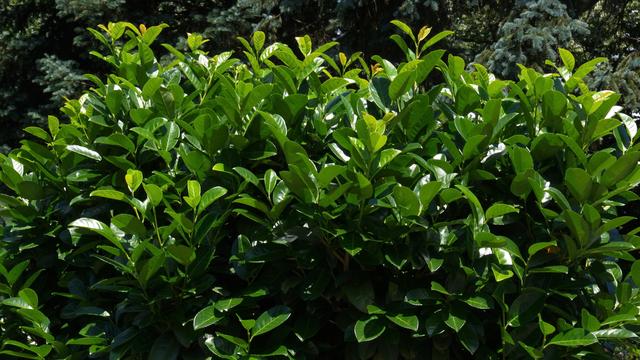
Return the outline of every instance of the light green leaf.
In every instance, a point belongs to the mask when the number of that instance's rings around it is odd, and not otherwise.
[[[216,314],[215,305],[211,305],[206,307],[198,312],[195,316],[193,320],[193,326],[194,330],[198,330],[209,326],[215,324],[224,318],[224,317]]]
[[[473,307],[478,309],[485,310],[490,309],[494,306],[491,302],[490,298],[481,296],[474,296],[466,299],[463,299],[464,302]]]
[[[406,329],[412,330],[414,332],[418,330],[419,325],[419,321],[417,315],[394,314],[387,314],[386,317],[391,321],[397,325]]]
[[[406,34],[415,42],[416,42],[416,38],[411,29],[408,25],[403,22],[399,20],[393,20],[389,22],[394,25]]]
[[[613,328],[609,329],[604,329],[591,332],[600,340],[614,340],[625,339],[638,338],[637,334],[629,330],[622,328]]]
[[[24,299],[20,297],[10,297],[12,298],[7,298],[3,300],[2,300],[1,304],[2,304],[23,309],[31,309],[35,308]]]
[[[125,181],[127,185],[130,192],[133,193],[137,190],[142,183],[143,179],[143,175],[141,171],[132,169],[128,169],[126,174],[125,177]]]
[[[221,300],[216,302],[214,306],[215,306],[215,309],[221,312],[225,312],[239,305],[243,302],[243,298],[226,298],[228,299]]]
[[[503,204],[497,203],[489,207],[486,212],[486,220],[487,222],[492,219],[511,213],[517,213],[520,211],[512,205],[507,204]]]
[[[68,150],[86,157],[97,161],[101,161],[102,159],[101,155],[97,152],[86,147],[78,145],[67,145],[66,148]]]
[[[196,180],[189,180],[187,183],[187,188],[188,196],[183,197],[183,198],[191,208],[196,209],[201,201],[201,187],[200,183]]]
[[[604,186],[610,187],[614,185],[629,175],[632,171],[636,169],[638,165],[638,161],[640,160],[640,151],[636,151],[634,152],[628,152],[623,155],[619,158],[616,161],[613,165],[606,169],[603,175],[601,181]]]
[[[576,347],[587,346],[598,342],[598,340],[594,334],[586,332],[585,329],[579,328],[575,328],[561,334],[559,334],[552,338],[545,346],[546,347],[554,345],[558,346],[571,347]]]
[[[282,305],[278,305],[264,312],[257,318],[254,326],[251,331],[251,338],[268,332],[276,328],[284,323],[291,315],[291,309],[287,307]]]
[[[528,253],[530,257],[542,250],[550,247],[554,247],[558,244],[554,241],[551,242],[544,242],[536,243],[532,245],[528,248]]]
[[[37,309],[38,305],[38,297],[37,293],[33,290],[29,288],[25,288],[21,290],[20,290],[18,294],[20,298],[30,305],[32,309]]]
[[[444,321],[446,325],[455,331],[456,333],[460,331],[461,328],[465,325],[466,321],[467,320],[457,314],[452,313],[454,312],[449,312],[447,319]]]
[[[265,33],[261,31],[257,31],[253,33],[252,39],[253,45],[257,52],[258,52],[263,48],[265,40]]]
[[[79,218],[69,224],[69,227],[74,227],[87,229],[97,233],[101,235],[108,240],[120,250],[121,252],[127,254],[120,240],[109,227],[105,224],[97,220],[89,218]]]
[[[575,59],[573,55],[567,50],[563,48],[559,48],[559,54],[564,65],[570,73],[571,72],[572,72],[575,66]]]
[[[159,205],[162,201],[163,197],[163,193],[160,187],[154,184],[143,184],[143,187],[152,206],[155,207]]]
[[[198,213],[200,213],[207,209],[208,207],[227,193],[227,189],[219,186],[215,186],[204,193],[199,204]]]

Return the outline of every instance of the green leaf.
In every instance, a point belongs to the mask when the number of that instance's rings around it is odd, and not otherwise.
[[[530,290],[522,292],[513,302],[510,306],[507,321],[508,326],[519,327],[536,318],[544,305],[546,297],[545,293],[542,290],[534,288],[530,288]]]
[[[192,209],[196,209],[201,201],[201,188],[200,183],[196,180],[189,180],[187,183],[187,188],[188,196],[182,197]]]
[[[538,322],[539,328],[543,335],[546,336],[553,334],[556,330],[556,328],[552,325],[548,323],[543,320],[540,314],[538,316]]]
[[[193,262],[196,258],[196,254],[193,249],[185,245],[171,245],[167,247],[167,251],[172,258],[182,265],[186,266]]]
[[[518,344],[534,359],[541,359],[545,358],[543,352],[536,348],[528,345],[521,341],[518,341]]]
[[[562,214],[565,221],[574,236],[578,241],[581,246],[585,246],[587,244],[589,227],[586,221],[577,213],[572,210],[564,210]]]
[[[411,29],[408,25],[403,22],[399,20],[391,20],[390,23],[394,25],[406,34],[416,43],[416,39]]]
[[[162,189],[158,186],[154,184],[143,184],[143,187],[152,206],[155,207],[159,205],[162,202],[163,198],[163,194]]]
[[[487,209],[485,217],[487,222],[492,219],[511,213],[517,213],[520,211],[512,205],[506,204],[501,204],[497,203],[499,204],[494,204]]]
[[[50,135],[43,129],[38,127],[27,127],[23,129],[26,132],[37,137],[42,140],[49,142],[52,140]]]
[[[550,247],[554,247],[558,244],[554,241],[551,242],[542,242],[536,243],[532,245],[528,248],[528,253],[530,257],[540,251]]]
[[[139,187],[142,183],[143,179],[143,175],[141,171],[132,169],[128,169],[126,174],[125,177],[125,181],[128,187],[129,191],[133,194]]]
[[[413,71],[406,71],[398,74],[393,80],[389,86],[389,96],[392,101],[395,101],[408,91],[409,91],[414,84],[416,79],[416,73]]]
[[[97,152],[86,147],[78,145],[67,145],[66,148],[67,150],[81,155],[86,157],[97,161],[101,161],[102,159],[101,155]]]
[[[50,115],[48,117],[48,127],[51,134],[53,138],[56,138],[60,128],[59,123],[59,121],[57,117]]]
[[[614,164],[605,170],[601,180],[602,184],[607,187],[614,185],[629,175],[634,170],[638,167],[638,161],[640,161],[640,150],[635,152],[628,152],[618,158]]]
[[[143,223],[137,218],[129,214],[120,214],[111,218],[111,223],[127,233],[136,235],[142,238],[146,232],[146,229]]]
[[[611,230],[620,227],[637,218],[630,216],[621,216],[613,219],[609,220],[600,226],[595,232],[595,234],[599,236],[600,235],[610,231]]]
[[[594,332],[600,328],[601,324],[598,319],[594,316],[587,310],[583,308],[581,311],[581,327],[590,332]]]
[[[276,173],[273,169],[268,169],[265,173],[263,179],[265,185],[265,189],[269,195],[272,193],[278,181],[279,180],[280,180]]]
[[[626,313],[622,313],[610,316],[601,323],[602,326],[605,326],[613,324],[629,322],[633,322],[637,321],[636,316],[632,314]]]
[[[385,332],[386,328],[384,322],[380,320],[377,316],[372,316],[365,320],[358,320],[354,327],[354,333],[357,341],[360,343],[366,342],[374,340],[380,336]]]
[[[312,50],[312,46],[311,39],[308,34],[304,36],[300,37],[295,37],[295,39],[298,45],[298,47],[300,51],[304,56],[308,56],[311,52]]]
[[[195,316],[193,320],[193,329],[198,330],[215,324],[224,318],[224,317],[216,314],[215,306],[211,305],[199,311]]]
[[[564,65],[570,73],[571,72],[572,72],[575,66],[575,59],[573,55],[567,50],[559,47],[558,51],[562,61]]]
[[[417,332],[419,325],[419,321],[417,315],[395,314],[387,314],[386,317],[391,321],[397,325],[403,328]]]
[[[265,40],[265,33],[261,31],[257,31],[253,33],[252,40],[254,47],[258,53],[262,48],[263,48]]]
[[[156,92],[160,87],[163,81],[163,78],[159,77],[151,77],[144,85],[142,91],[142,96],[147,99],[150,99]]]
[[[481,204],[476,196],[466,186],[460,185],[455,186],[462,192],[469,203],[470,206],[475,219],[478,224],[481,224],[485,222],[485,214]]]
[[[461,300],[463,301],[472,307],[483,310],[491,309],[493,306],[492,302],[491,302],[490,298],[482,296],[474,296]]]
[[[76,227],[90,230],[99,234],[108,240],[120,250],[121,252],[127,254],[120,240],[109,227],[105,224],[97,220],[89,218],[79,218],[69,224],[69,227]]]
[[[380,156],[378,166],[380,169],[385,167],[388,164],[395,158],[402,153],[402,151],[397,149],[385,149],[380,152]]]
[[[198,213],[200,213],[207,209],[208,207],[227,193],[227,189],[219,186],[215,186],[204,193],[199,204]]]
[[[257,186],[259,182],[259,179],[249,170],[242,167],[234,167],[233,170],[237,173],[246,181],[252,184]]]
[[[550,90],[545,92],[542,98],[542,112],[544,123],[554,128],[561,128],[561,119],[567,111],[567,99],[565,95],[555,90]]]
[[[423,209],[427,209],[432,201],[438,193],[442,187],[442,183],[433,181],[423,185],[420,189],[419,196],[421,205]]]
[[[449,30],[445,30],[433,36],[422,46],[421,51],[423,52],[428,48],[434,45],[438,42],[449,36],[454,34],[454,32]]]
[[[591,332],[600,340],[616,340],[625,339],[638,338],[637,334],[629,330],[622,328],[612,328],[608,329],[604,329]]]
[[[530,169],[533,169],[533,160],[531,156],[529,151],[519,146],[513,146],[508,150],[513,165],[515,170],[516,174],[521,174]]]
[[[338,165],[328,165],[320,170],[317,178],[318,184],[321,188],[326,188],[336,177],[345,173],[347,169],[346,167]],[[275,177],[275,172],[274,175]]]
[[[397,185],[393,190],[393,196],[396,203],[402,216],[416,216],[420,214],[421,208],[420,201],[417,194],[416,194],[410,189],[401,185]]]
[[[129,198],[123,193],[119,191],[111,189],[101,189],[91,192],[90,195],[92,197],[101,197],[110,199],[115,200],[127,202],[129,201]]]
[[[476,109],[480,104],[480,97],[474,88],[470,86],[461,86],[457,91],[455,97],[455,105],[457,113],[462,115],[466,115],[470,112]]]
[[[223,312],[229,311],[231,309],[239,305],[243,302],[243,298],[228,298],[226,299],[217,301],[214,305],[216,310]]]
[[[462,327],[466,324],[466,319],[465,319],[461,316],[450,311],[447,318],[444,322],[449,327],[457,333],[459,332]]]
[[[591,177],[585,170],[578,168],[568,168],[565,173],[565,183],[573,197],[582,203],[586,201],[590,196],[593,185]]]
[[[567,266],[561,265],[552,265],[554,266],[539,267],[530,269],[529,272],[530,274],[539,273],[551,273],[564,274],[568,274],[569,270]]]
[[[448,296],[451,295],[441,284],[436,281],[432,281],[431,284],[431,290],[435,291]]]
[[[108,145],[117,146],[122,148],[126,150],[130,153],[133,153],[135,150],[135,145],[128,137],[124,135],[119,133],[109,135],[108,137],[100,137],[94,140],[95,143],[105,144]]]
[[[576,328],[568,331],[564,333],[559,334],[552,338],[545,346],[546,347],[554,345],[559,346],[570,347],[574,347],[587,346],[598,342],[598,340],[594,334],[588,332],[584,329],[580,328]]]
[[[264,312],[256,319],[256,323],[251,330],[251,338],[255,337],[268,332],[276,328],[284,323],[291,315],[291,309],[285,306],[279,305]]]
[[[632,265],[631,267],[630,274],[632,279],[636,286],[640,286],[640,260],[636,260]]]
[[[10,297],[12,298],[7,298],[3,300],[2,300],[1,304],[2,304],[23,309],[33,309],[33,307],[31,304],[21,297]]]

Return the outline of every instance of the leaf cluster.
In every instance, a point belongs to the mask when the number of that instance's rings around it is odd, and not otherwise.
[[[107,78],[87,74],[94,87],[61,108],[65,120],[50,115],[46,128],[26,127],[29,138],[0,160],[0,215],[4,224],[0,244],[0,355],[35,359],[60,358],[246,359],[268,357],[299,359],[344,357],[351,358],[558,358],[564,356],[606,359],[616,344],[637,344],[640,314],[640,262],[634,258],[640,243],[637,219],[623,214],[626,205],[638,200],[640,148],[637,124],[616,105],[621,97],[612,91],[591,91],[583,80],[602,58],[578,66],[571,52],[559,49],[561,64],[551,63],[555,71],[544,74],[521,65],[517,81],[500,80],[477,63],[470,72],[461,58],[432,48],[451,33],[432,34],[426,26],[416,33],[406,24],[394,20],[400,34],[391,38],[405,54],[405,61],[396,65],[380,56],[331,54],[336,42],[314,45],[309,35],[296,38],[297,48],[266,42],[262,31],[239,41],[244,49],[241,59],[229,51],[211,56],[201,48],[206,40],[198,33],[187,36],[188,51],[155,41],[165,27],[112,23],[90,30],[104,49],[91,53],[113,67]],[[168,52],[170,61],[158,60]]]

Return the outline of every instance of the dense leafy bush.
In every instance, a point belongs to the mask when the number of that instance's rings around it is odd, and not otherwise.
[[[638,344],[640,264],[633,255],[640,242],[634,217],[622,216],[625,204],[638,199],[631,191],[640,181],[637,125],[616,106],[620,96],[610,91],[591,92],[582,80],[602,58],[577,66],[572,54],[560,48],[561,63],[548,75],[522,66],[518,82],[498,80],[478,64],[468,71],[462,59],[431,47],[451,33],[429,34],[427,27],[414,34],[405,24],[394,22],[403,33],[393,38],[407,56],[399,67],[375,55],[371,64],[357,54],[328,56],[336,42],[314,47],[308,36],[298,38],[296,51],[280,43],[265,46],[263,33],[255,32],[240,61],[227,52],[210,57],[199,48],[205,40],[195,33],[188,37],[188,53],[163,44],[172,56],[168,62],[157,61],[162,48],[153,42],[163,28],[114,23],[91,31],[109,51],[97,55],[114,67],[108,79],[89,76],[95,87],[61,108],[68,121],[49,116],[48,130],[32,127],[24,130],[33,136],[0,160],[5,191],[0,197],[4,225],[0,249],[0,355],[36,358],[150,358],[154,359],[255,358],[270,355],[292,358],[467,358],[558,358],[562,356],[607,358],[616,345]]]

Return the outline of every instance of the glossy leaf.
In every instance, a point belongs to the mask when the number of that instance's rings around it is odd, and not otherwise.
[[[547,342],[546,346],[552,346],[550,345],[569,347],[574,347],[585,346],[593,344],[597,342],[597,338],[594,334],[586,332],[583,328],[576,328],[563,333],[557,335]]]
[[[256,320],[255,324],[251,330],[251,336],[254,337],[271,331],[284,323],[291,315],[291,309],[285,306],[280,305],[272,308],[267,311],[263,312]]]
[[[382,321],[376,316],[373,316],[365,320],[358,320],[355,324],[354,328],[354,332],[356,339],[359,343],[368,342],[374,340],[382,335],[385,331],[386,327]]]

